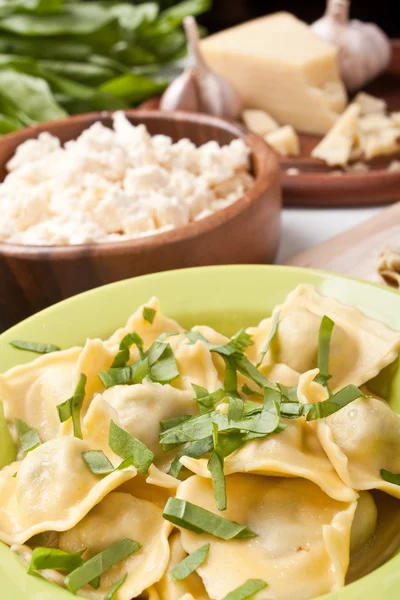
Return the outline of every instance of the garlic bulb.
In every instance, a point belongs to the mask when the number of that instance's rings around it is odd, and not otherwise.
[[[199,34],[197,24],[194,18],[190,16],[184,19],[184,27],[187,39],[189,58],[188,65],[184,72],[173,81],[164,93],[160,102],[160,109],[165,111],[178,110],[206,113],[230,119],[238,119],[242,111],[241,99],[230,83],[209,68],[200,52],[199,43]]]
[[[339,50],[339,61],[342,78],[348,90],[353,91],[359,89],[365,84],[387,68],[391,57],[391,46],[389,40],[383,31],[376,24],[362,22],[358,20],[349,20],[350,0],[327,0],[327,7],[324,16],[311,25],[312,30],[322,38],[337,46]]]

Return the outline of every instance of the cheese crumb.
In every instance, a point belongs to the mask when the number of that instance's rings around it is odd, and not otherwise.
[[[189,139],[182,139],[175,143],[170,137],[162,135],[151,136],[144,125],[133,126],[123,112],[119,111],[113,115],[113,129],[96,122],[76,139],[68,142],[62,147],[59,139],[46,132],[20,145],[7,165],[8,175],[0,186],[0,242],[41,245],[80,244],[119,241],[151,235],[182,226],[205,217],[235,202],[242,197],[253,181],[250,171],[250,150],[242,139],[236,139],[226,146],[220,146],[214,140],[197,148]]]

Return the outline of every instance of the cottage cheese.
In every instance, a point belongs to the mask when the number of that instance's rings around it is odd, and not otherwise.
[[[61,244],[78,244],[115,241],[141,237],[172,229],[203,218],[235,202],[242,196],[253,180],[249,172],[249,150],[243,141],[238,139],[223,147],[213,140],[197,148],[189,139],[182,139],[175,143],[169,137],[162,135],[151,136],[144,125],[133,126],[121,111],[113,116],[113,130],[97,122],[82,133],[80,137],[61,146],[59,139],[48,133],[41,133],[38,138],[21,144],[7,165],[9,173],[0,187],[0,240],[9,243],[46,245]]]

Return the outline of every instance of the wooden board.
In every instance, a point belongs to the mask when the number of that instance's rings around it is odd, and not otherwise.
[[[383,279],[377,274],[377,255],[388,245],[400,246],[400,201],[398,203],[388,208],[383,209],[378,215],[328,240],[294,256],[287,260],[284,264],[297,266],[315,268],[358,277],[374,282],[385,283]]]

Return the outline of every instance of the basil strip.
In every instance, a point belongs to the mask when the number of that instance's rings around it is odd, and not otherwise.
[[[259,361],[256,366],[258,369],[261,365],[263,360],[269,349],[271,343],[273,339],[277,332],[278,325],[280,314],[278,311],[273,317],[271,328],[268,335],[267,339],[261,353]]]
[[[242,399],[238,396],[233,396],[229,396],[229,404],[227,416],[229,421],[238,421],[242,418],[244,410],[244,403]]]
[[[114,565],[136,552],[142,547],[139,543],[128,538],[124,538],[98,554],[74,570],[66,577],[65,582],[68,589],[74,594],[85,585],[106,571]]]
[[[154,381],[163,384],[169,383],[174,379],[179,376],[179,371],[177,367],[177,363],[170,344],[157,341],[153,343],[148,352],[148,357],[150,368],[150,378]]]
[[[289,402],[282,402],[280,408],[281,416],[289,419],[294,418],[298,418],[303,415],[304,409],[304,405],[299,403]]]
[[[60,347],[50,343],[41,343],[30,341],[14,340],[8,343],[12,346],[18,349],[34,352],[40,354],[45,354],[57,351],[60,351]]]
[[[71,398],[56,406],[57,409],[60,422],[62,423],[68,420],[71,416]]]
[[[50,569],[62,571],[69,573],[84,564],[82,557],[82,552],[70,553],[54,548],[38,547],[33,550],[28,568],[28,573],[32,574],[35,571]]]
[[[382,479],[388,482],[396,485],[400,485],[400,474],[396,474],[392,473],[391,472],[384,469],[381,469],[380,474],[381,472]]]
[[[213,422],[219,422],[221,425],[220,429],[228,426],[228,421],[226,416],[222,415],[216,411],[212,411],[190,419],[173,428],[160,433],[160,443],[164,451],[169,450],[177,446],[190,442],[195,442],[213,435]]]
[[[183,415],[176,417],[172,417],[172,418],[160,421],[160,426],[161,432],[167,431],[167,430],[177,426],[192,418],[192,415]]]
[[[277,386],[283,397],[286,402],[295,403],[299,403],[299,401],[297,395],[298,386],[293,386],[289,387],[284,385],[285,384],[277,383]]]
[[[246,527],[235,522],[227,520],[220,516],[184,500],[176,498],[169,498],[163,512],[163,518],[178,526],[197,533],[208,533],[220,539],[228,540],[235,538],[248,538],[257,537],[257,534],[253,532]]]
[[[110,589],[107,593],[104,598],[104,600],[113,600],[117,591],[118,591],[125,581],[127,577],[127,573],[121,577]]]
[[[113,368],[113,367],[106,371],[103,371],[97,374],[106,390],[107,389],[116,385],[120,385],[140,383],[142,382],[145,376],[149,374],[150,370],[147,357],[145,357],[128,366]]]
[[[123,429],[122,429],[111,420],[109,432],[109,446],[117,455],[124,459],[128,459],[132,458],[133,465],[142,473],[147,474],[148,470],[154,459],[154,454],[147,446]]]
[[[225,363],[224,386],[226,393],[238,396],[237,387],[237,373],[236,368],[234,362],[230,357],[222,356]]]
[[[245,348],[254,345],[254,343],[251,338],[251,335],[246,332],[244,328],[243,328],[237,332],[230,340],[230,343],[234,344],[238,350],[238,351],[242,352]]]
[[[165,341],[168,337],[176,336],[179,335],[179,332],[163,332],[157,337],[155,341],[161,342]]]
[[[111,366],[113,368],[125,367],[130,357],[130,349],[132,345],[136,345],[139,351],[140,357],[143,358],[143,340],[137,333],[133,332],[126,335],[121,341],[119,347],[119,351],[114,360]]]
[[[115,470],[112,464],[104,453],[100,450],[90,450],[82,453],[82,458],[86,463],[92,473],[98,475],[104,475],[112,473]]]
[[[263,388],[277,389],[277,385],[268,380],[246,357],[242,356],[235,358],[235,365],[237,369],[244,375],[248,377],[254,381],[258,385]]]
[[[203,414],[210,411],[214,409],[215,404],[221,400],[226,395],[223,389],[219,389],[211,393],[209,393],[207,389],[201,386],[195,384],[191,384],[195,394],[195,398],[198,405],[200,414]]]
[[[319,332],[318,347],[318,363],[319,375],[314,380],[323,385],[326,385],[331,376],[329,373],[329,349],[334,323],[330,318],[325,315],[321,321]]]
[[[249,579],[241,586],[240,586],[228,594],[223,600],[246,600],[252,597],[257,593],[268,586],[268,584],[262,580],[256,579]]]
[[[321,419],[330,416],[350,403],[360,397],[367,398],[355,385],[349,385],[337,392],[326,400],[311,404],[304,405],[304,414],[307,410],[307,421]]]
[[[81,422],[80,415],[82,406],[84,399],[85,393],[85,389],[87,378],[85,374],[80,374],[80,378],[70,402],[74,436],[83,439],[81,427]]]
[[[40,445],[41,445],[41,441],[37,430],[31,427],[23,421],[17,418],[15,420],[15,425],[22,450],[26,454]]]
[[[143,315],[143,319],[149,323],[152,324],[154,320],[156,314],[156,310],[152,308],[144,306],[142,314]]]
[[[242,392],[247,395],[249,396],[254,395],[261,395],[260,393],[256,391],[251,388],[246,384],[245,383],[242,387]],[[278,386],[280,385],[278,384],[277,384]]]
[[[216,423],[213,423],[213,441],[214,449],[207,464],[207,468],[211,475],[213,488],[217,507],[220,511],[227,510],[226,482],[224,472],[224,457],[220,450],[219,443],[219,438],[218,427]]]
[[[176,581],[180,581],[186,578],[198,568],[206,559],[208,555],[210,547],[210,544],[205,544],[190,554],[178,564],[175,568],[170,571],[170,575],[172,579]]]
[[[176,478],[178,478],[180,472],[182,468],[182,463],[181,465],[180,459],[182,456],[186,456],[194,458],[198,458],[210,452],[213,448],[213,440],[212,436],[208,437],[192,443],[177,454],[173,460],[169,469],[168,474]]]

